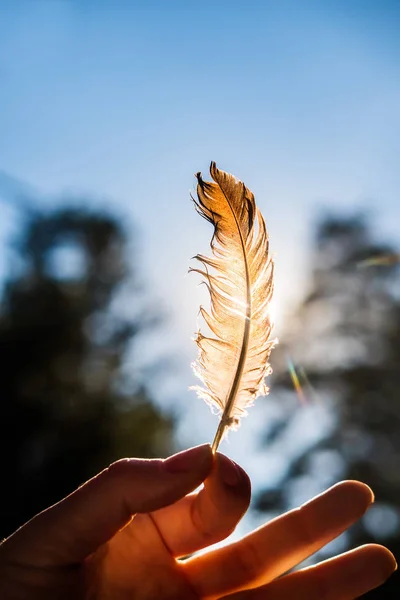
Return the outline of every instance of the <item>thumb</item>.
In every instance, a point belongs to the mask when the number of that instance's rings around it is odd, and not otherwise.
[[[206,444],[181,452],[165,460],[123,459],[114,463],[60,502],[36,516],[5,541],[0,550],[6,552],[8,558],[40,567],[58,566],[81,561],[109,539],[129,522],[135,513],[153,511],[173,503],[198,487],[211,471],[213,460],[210,446]]]

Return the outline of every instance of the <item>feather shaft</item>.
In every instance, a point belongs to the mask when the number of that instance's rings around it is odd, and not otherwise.
[[[199,349],[199,357],[193,368],[205,386],[196,388],[199,395],[222,415],[211,449],[215,452],[227,429],[238,427],[240,418],[246,414],[246,408],[252,404],[257,396],[268,392],[263,380],[271,371],[268,361],[270,352],[274,344],[269,338],[272,326],[269,309],[273,288],[273,262],[269,254],[268,236],[262,215],[256,206],[253,194],[242,183],[229,174],[218,170],[215,163],[211,163],[210,171],[214,182],[205,182],[198,173],[197,200],[193,198],[197,211],[215,227],[211,243],[212,257],[197,255],[196,259],[202,263],[204,269],[190,269],[202,275],[210,293],[211,311],[199,308],[204,320],[215,338],[205,336],[199,331],[196,339]]]

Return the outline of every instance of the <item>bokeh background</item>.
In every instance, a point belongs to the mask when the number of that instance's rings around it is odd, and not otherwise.
[[[247,469],[253,481],[253,507],[234,535],[239,535],[344,477],[359,478],[373,486],[377,501],[361,523],[311,560],[372,540],[385,543],[400,557],[400,289],[399,285],[400,183],[400,3],[396,0],[167,1],[155,0],[15,0],[0,2],[0,353],[2,376],[0,453],[5,468],[0,537],[7,535],[30,516],[61,497],[116,458],[127,455],[157,456],[212,439],[217,420],[188,388],[195,383],[190,364],[197,356],[192,337],[198,326],[198,306],[208,300],[195,275],[186,276],[192,255],[208,250],[211,228],[196,215],[190,200],[197,170],[207,176],[210,159],[242,179],[254,192],[266,219],[276,263],[275,332],[281,343],[272,355],[271,395],[260,399],[240,428],[220,448]],[[393,577],[384,588],[368,595],[372,598],[398,598],[399,578]]]

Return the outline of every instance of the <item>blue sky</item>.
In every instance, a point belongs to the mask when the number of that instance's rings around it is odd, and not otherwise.
[[[191,255],[207,250],[211,230],[195,213],[188,198],[197,170],[206,174],[210,160],[241,178],[254,192],[267,221],[277,266],[278,335],[283,329],[285,311],[304,286],[312,225],[323,206],[348,211],[365,205],[376,220],[377,230],[397,241],[400,230],[400,35],[400,1],[340,0],[223,1],[15,0],[0,3],[0,171],[0,199],[12,198],[12,177],[37,191],[43,205],[55,203],[67,193],[88,195],[93,205],[109,208],[124,217],[128,227],[138,226],[143,274],[154,294],[163,301],[172,316],[165,342],[179,358],[183,374],[178,386],[187,406],[182,439],[199,442],[211,438],[216,422],[186,390],[192,379],[189,364],[196,354],[190,338],[195,329],[198,304],[203,297],[194,277],[185,277]],[[17,215],[8,204],[0,204],[0,244],[4,247],[14,228]],[[238,434],[229,451],[255,473],[261,467],[234,448],[248,444],[251,434]],[[257,407],[242,428],[252,432],[257,428]],[[1,252],[0,273],[3,277],[7,268],[6,254]],[[190,428],[190,423],[201,417],[204,428]]]

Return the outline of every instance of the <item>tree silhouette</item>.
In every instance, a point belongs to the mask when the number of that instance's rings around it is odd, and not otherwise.
[[[320,222],[317,231],[310,288],[282,339],[281,346],[274,356],[275,379],[272,383],[273,394],[283,407],[265,442],[277,449],[293,430],[299,437],[297,447],[292,435],[292,454],[280,481],[260,495],[257,506],[261,510],[276,511],[294,503],[296,494],[308,489],[311,481],[319,490],[341,478],[361,479],[372,487],[376,495],[376,502],[361,522],[350,530],[345,543],[350,546],[371,541],[387,543],[399,559],[400,553],[400,285],[398,253],[394,247],[376,240],[370,225],[362,215],[349,218],[327,217]],[[291,397],[295,396],[287,365],[288,357],[294,363],[308,406],[295,410]],[[383,587],[367,595],[372,598],[398,598],[399,576],[393,578]],[[312,425],[302,430],[297,424],[314,411]]]
[[[118,220],[108,215],[67,208],[45,214],[31,212],[15,245],[17,257],[13,274],[5,284],[0,313],[0,363],[2,367],[0,452],[3,464],[0,527],[0,538],[8,534],[37,512],[57,501],[110,462],[125,455],[147,457],[165,455],[172,450],[173,419],[159,410],[151,400],[143,382],[132,380],[128,386],[122,375],[123,362],[127,351],[150,325],[152,318],[141,306],[139,289],[135,277],[130,288],[129,304],[137,307],[132,318],[120,316],[116,302],[121,291],[131,277],[127,261],[127,237]]]

